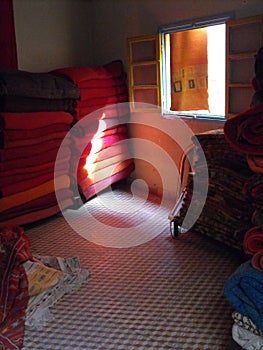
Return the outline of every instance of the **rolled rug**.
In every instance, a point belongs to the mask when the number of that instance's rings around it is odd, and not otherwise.
[[[261,103],[227,120],[224,125],[224,133],[226,140],[231,146],[235,150],[242,153],[250,155],[263,155],[263,104]]]
[[[263,250],[263,229],[258,226],[255,226],[253,227],[247,231],[244,237],[243,244],[243,249],[245,253],[249,255],[253,255],[258,252]]]
[[[247,161],[248,165],[253,172],[263,174],[263,156],[259,156],[249,155],[247,157]]]

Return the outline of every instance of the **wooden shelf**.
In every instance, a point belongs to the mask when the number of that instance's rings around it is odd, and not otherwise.
[[[254,93],[251,82],[255,74],[254,70],[255,56],[262,45],[263,41],[263,16],[254,16],[256,17],[251,17],[227,22],[226,63],[226,117],[230,118],[244,110],[249,108]]]

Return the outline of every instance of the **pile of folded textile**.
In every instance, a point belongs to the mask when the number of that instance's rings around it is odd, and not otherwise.
[[[225,122],[226,138],[234,145],[235,149],[239,149],[241,153],[246,154],[248,164],[253,173],[244,184],[242,194],[252,209],[251,226],[245,233],[242,245],[244,252],[249,260],[245,263],[230,277],[225,286],[225,295],[234,308],[233,316],[234,324],[232,330],[232,337],[244,349],[263,349],[263,173],[263,169],[260,165],[255,168],[254,163],[255,158],[262,162],[263,158],[263,134],[257,139],[257,131],[263,130],[263,104],[262,104],[247,111]],[[230,133],[232,125],[236,126],[239,120],[242,120],[240,127],[235,129],[237,133]],[[235,135],[235,138],[230,139],[230,135]],[[259,127],[254,130],[254,126]],[[253,157],[253,167],[251,162]]]
[[[52,316],[55,311],[54,304],[66,294],[71,293],[78,289],[82,284],[87,282],[89,277],[89,271],[85,269],[81,269],[79,259],[75,257],[66,258],[45,256],[39,257],[34,257],[30,251],[30,241],[25,231],[20,226],[3,226],[0,230],[0,274],[1,278],[0,285],[0,349],[21,349],[23,344],[25,327],[41,329]]]
[[[261,237],[263,233],[263,153],[263,102],[234,117],[226,121],[224,129],[226,139],[235,150],[246,156],[247,163],[253,174],[245,181],[242,192],[247,201],[250,205],[253,211],[251,222],[253,226],[251,230],[248,231],[244,238],[244,249],[246,253],[251,253],[250,248],[250,243],[254,236]],[[260,247],[262,248],[262,243]]]
[[[126,82],[127,78],[123,66],[123,62],[119,61],[114,61],[103,66],[85,67],[72,67],[56,69],[53,73],[55,73],[59,76],[66,76],[77,86],[80,92],[80,97],[75,107],[75,116],[76,120],[79,120],[93,112],[98,110],[108,105],[114,105],[128,101],[128,92]],[[113,108],[111,112],[113,114],[115,113],[118,117],[118,111]]]
[[[224,292],[226,297],[235,310],[232,315],[234,322],[232,329],[232,337],[242,348],[247,350],[254,349],[263,349],[263,251],[254,254],[253,258],[239,266],[239,267],[227,281],[225,285]]]
[[[0,166],[1,170],[0,179],[0,222],[16,224],[20,225],[39,220],[58,213],[60,209],[57,203],[54,185],[54,170],[57,154],[62,141],[72,126],[73,118],[70,112],[79,96],[79,92],[75,85],[68,80],[64,78],[45,73],[32,73],[16,70],[0,71]],[[64,156],[57,165],[56,179],[57,183],[56,187],[61,193],[61,209],[73,205],[73,193],[70,188],[70,178],[68,174],[69,162],[71,156],[70,145],[65,144],[63,151]]]
[[[253,84],[256,89],[256,94],[262,97],[258,98],[256,104],[251,106],[248,110],[241,113],[226,121],[224,129],[226,139],[235,150],[245,155],[249,167],[253,173],[244,184],[243,190],[243,194],[252,209],[251,227],[246,232],[243,241],[243,250],[248,259],[228,280],[225,287],[225,295],[236,310],[233,314],[234,323],[232,333],[234,340],[245,349],[263,349],[263,46],[256,55],[255,70],[256,75],[253,80]]]
[[[234,248],[242,250],[242,244],[245,233],[251,226],[251,221],[252,211],[250,206],[242,193],[244,183],[252,173],[247,164],[245,156],[233,150],[225,140],[223,129],[217,129],[194,135],[193,139],[194,147],[194,163],[192,167],[193,175],[190,174],[181,206],[175,219],[179,226],[187,228],[189,220],[196,216],[196,220],[191,228],[191,232],[195,232],[203,234]],[[203,208],[201,213],[197,215],[196,210],[198,211],[208,182],[208,191]],[[206,171],[208,171],[208,178],[207,180]]]
[[[128,145],[128,128],[127,123],[129,115],[128,93],[122,61],[114,61],[104,66],[63,68],[47,73],[34,73],[18,70],[0,70],[0,166],[1,170],[0,181],[0,224],[25,224],[57,214],[63,209],[71,207],[77,197],[87,200],[113,183],[125,178],[134,170],[134,163]]]
[[[53,73],[64,76],[71,80],[78,88],[80,92],[80,97],[76,104],[74,112],[75,124],[71,131],[73,146],[73,156],[71,160],[71,169],[82,196],[84,200],[87,200],[103,189],[107,187],[113,183],[125,178],[134,170],[134,163],[127,145],[128,135],[127,119],[129,111],[128,100],[127,78],[121,61],[114,61],[103,66],[87,67],[70,67],[55,70]]]

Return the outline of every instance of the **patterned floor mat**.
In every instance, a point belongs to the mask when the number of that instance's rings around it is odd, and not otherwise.
[[[228,345],[231,338],[231,330],[232,324],[231,309],[223,294],[224,282],[240,263],[240,257],[229,249],[203,237],[189,233],[184,234],[175,240],[170,235],[167,208],[160,215],[159,220],[165,224],[154,238],[136,246],[124,248],[107,247],[91,242],[75,232],[65,219],[61,216],[45,220],[41,224],[25,229],[31,240],[33,253],[43,255],[52,255],[65,257],[78,256],[83,267],[90,270],[90,281],[74,293],[66,296],[52,307],[53,320],[40,331],[25,330],[24,350],[107,350],[166,350],[170,349],[181,350],[229,350]],[[98,214],[106,219],[109,225],[112,219],[112,231],[117,224],[116,216],[111,216],[106,208]],[[86,204],[95,209],[99,204],[99,195]],[[148,211],[156,211],[158,204],[149,203]],[[117,190],[123,201],[128,194]],[[129,221],[126,214],[125,219],[130,225],[134,225],[134,217]],[[77,220],[82,221],[81,209]],[[138,220],[142,220],[142,214],[138,213]],[[120,217],[122,227],[124,218]]]

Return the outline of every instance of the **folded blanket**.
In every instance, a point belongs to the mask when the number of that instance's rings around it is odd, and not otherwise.
[[[36,98],[57,99],[63,99],[67,98],[78,99],[79,97],[79,90],[76,85],[71,82],[70,80],[65,78],[65,76],[56,75],[49,73],[34,73],[20,70],[0,69],[0,95],[5,96],[20,96]]]
[[[96,109],[98,109],[108,105],[116,104],[126,102],[128,102],[128,94],[127,92],[123,92],[122,94],[108,96],[104,97],[104,96],[97,95],[97,97],[93,97],[92,99],[84,99],[85,97],[84,95],[82,100],[82,97],[81,100],[77,101],[75,110],[76,109],[77,110],[80,108],[84,109],[87,108],[96,107]]]
[[[81,88],[80,91],[80,101],[77,102],[77,107],[80,106],[86,107],[90,105],[88,104],[94,105],[93,100],[97,101],[98,98],[103,99],[107,99],[111,97],[113,97],[124,94],[127,96],[127,89],[126,85],[122,85],[124,86],[109,87],[105,88]]]
[[[69,199],[74,200],[74,192],[69,189],[61,189],[56,192],[52,192],[37,198],[30,200],[30,199],[26,202],[19,205],[15,205],[7,210],[0,212],[0,221],[5,221],[15,217],[38,211],[44,209],[57,205],[57,198],[56,193],[59,197],[59,200],[63,202],[65,200]]]
[[[2,226],[0,229],[0,277],[1,275],[0,286],[0,345],[1,349],[20,349],[23,344],[24,330],[26,311],[28,303],[28,283],[26,273],[23,264],[27,260],[32,258],[30,251],[30,243],[28,238],[22,228],[16,227]]]
[[[130,151],[128,143],[116,143],[118,144],[113,144],[109,147],[105,148],[101,150],[95,154],[95,157],[93,157],[93,163],[99,162],[115,156],[117,155],[126,154],[130,153]]]
[[[101,80],[118,77],[122,76],[123,72],[123,64],[121,60],[117,60],[109,63],[103,66],[85,67],[68,67],[57,69],[51,72],[54,73],[61,74],[71,79],[71,81],[77,85],[80,83],[90,80]]]
[[[0,189],[2,188],[12,187],[12,185],[16,183],[20,186],[19,184],[22,183],[29,183],[29,181],[33,181],[34,183],[34,179],[40,179],[46,176],[47,175],[50,179],[54,178],[54,166],[49,169],[37,170],[37,166],[35,167],[37,172],[23,172],[23,169],[20,169],[21,173],[13,173],[12,175],[12,170],[8,172],[11,174],[7,176],[3,175],[7,172],[0,173]],[[56,176],[68,175],[69,177],[71,172],[69,163],[65,161],[65,166],[60,168],[56,169]]]
[[[78,174],[78,178],[84,178],[84,173],[87,176],[91,175],[96,172],[105,168],[115,165],[131,158],[130,152],[122,152],[121,154],[113,156],[110,156],[106,159],[100,161],[95,158],[88,156],[85,163],[83,166],[79,166],[77,173]]]
[[[42,173],[50,173],[50,172],[54,173],[55,165],[56,167],[56,175],[58,171],[64,174],[68,174],[69,166],[69,156],[67,159],[66,157],[62,160],[58,160],[45,163],[37,165],[31,166],[26,167],[28,168],[17,168],[9,170],[3,170],[0,174],[0,180],[1,182],[3,178],[9,177],[18,176],[20,177],[20,181],[25,178],[31,177],[31,175],[36,175],[41,172]]]
[[[90,140],[97,137],[106,136],[105,132],[112,133],[110,134],[116,133],[120,133],[127,132],[128,128],[125,122],[127,120],[121,120],[121,118],[115,119],[110,118],[109,120],[105,119],[101,120],[92,120],[82,121],[77,124],[70,130],[70,135],[74,141],[75,138],[80,139],[85,139]]]
[[[128,135],[125,133],[122,133],[118,134],[114,134],[105,136],[100,138],[96,138],[91,141],[91,143],[92,147],[90,152],[95,153],[97,153],[102,150],[115,144],[115,143],[123,141],[128,139]]]
[[[0,212],[11,208],[48,194],[54,192],[55,192],[54,184],[54,180],[50,180],[38,186],[34,187],[31,188],[25,191],[8,196],[0,199]],[[64,175],[56,179],[56,187],[57,189],[68,188],[70,187],[70,179],[68,176]]]
[[[125,156],[126,159],[131,158],[131,155],[130,150],[127,144],[123,144],[115,144],[98,152],[95,154],[88,155],[88,153],[87,152],[87,157],[81,157],[80,159],[79,155],[73,155],[71,158],[71,162],[72,168],[78,169],[77,170],[77,176],[81,179],[87,177],[88,173],[86,169],[84,168],[86,164],[87,163],[91,163],[95,166],[97,162],[101,162],[105,160],[107,161],[109,159],[120,156],[121,157]]]
[[[10,112],[14,113],[21,112],[32,112],[65,111],[71,113],[73,112],[76,105],[76,99],[54,99],[34,98],[18,96],[5,96],[0,98],[0,112]]]
[[[114,183],[115,183],[126,178],[131,174],[134,169],[134,162],[132,162],[132,163],[122,170],[94,184],[89,185],[87,186],[84,181],[84,183],[83,187],[79,188],[84,198],[87,200],[91,198],[101,191],[103,190]]]
[[[81,139],[73,139],[75,148],[74,150],[75,154],[81,154],[81,157],[87,157],[92,150],[92,153],[96,153],[108,147],[113,145],[117,142],[128,139],[127,126],[121,126],[115,128],[106,130],[97,134],[90,135],[86,138],[87,142],[89,139],[88,145],[85,141],[85,138]]]
[[[58,132],[64,132],[69,131],[70,127],[66,124],[59,123],[61,124],[56,124],[47,126],[40,128],[29,130],[31,129],[19,130],[7,130],[0,132],[0,137],[3,143],[5,143],[9,141],[13,141],[22,140],[26,138],[28,139],[32,138],[35,139],[44,135],[53,133]]]
[[[232,147],[234,149],[239,152],[251,155],[263,155],[263,104],[259,104],[227,120],[224,125],[224,133],[226,139]]]
[[[128,109],[118,108],[116,104],[114,108],[110,108],[106,107],[89,115],[87,118],[84,118],[76,124],[74,126],[70,131],[70,136],[74,138],[85,138],[90,135],[94,135],[105,130],[114,128],[120,125],[127,125],[128,119],[128,115],[124,113],[126,113]]]
[[[263,229],[258,226],[257,226],[250,228],[246,233],[244,237],[243,244],[243,248],[245,253],[251,255],[255,254],[255,253],[260,251],[263,250]]]
[[[24,146],[16,148],[10,148],[0,149],[0,161],[6,161],[19,158],[26,158],[31,157],[37,155],[41,152],[48,152],[53,149],[57,149],[58,150],[62,142],[62,139],[54,139],[47,142],[45,142],[34,147],[28,146]],[[65,140],[62,145],[69,145],[69,140]]]
[[[256,173],[260,173],[263,174],[263,156],[248,155],[247,158],[247,162],[251,170]]]
[[[0,171],[6,171],[14,169],[24,168],[31,167],[45,163],[54,162],[56,161],[57,154],[58,152],[58,148],[57,148],[44,152],[39,152],[38,156],[33,156],[25,158],[19,158],[6,161],[2,162],[0,162]],[[65,159],[69,158],[71,153],[70,149],[67,147],[62,146],[60,149]]]
[[[253,268],[260,270],[262,273],[263,271],[263,247],[262,250],[255,253],[252,258],[251,260],[251,264]]]
[[[40,176],[35,176],[28,179],[23,178],[22,181],[20,176],[20,182],[14,182],[10,184],[6,185],[3,185],[0,179],[0,198],[12,195],[21,192],[25,191],[33,187],[39,186],[40,185],[53,179],[54,179],[54,174],[53,172],[49,172],[44,174]]]
[[[62,111],[58,111],[54,112],[38,112],[18,113],[14,113],[4,112],[0,113],[0,130],[30,130],[39,129],[45,127],[54,126],[54,130],[56,130],[56,125],[66,125],[70,127],[73,120],[72,115],[66,112]]]
[[[230,277],[225,284],[224,290],[224,294],[235,310],[239,312],[243,315],[249,317],[256,325],[259,329],[263,330],[263,273],[253,268],[250,261],[247,261],[239,266],[239,267]]]
[[[117,134],[107,135],[100,138],[96,138],[92,139],[91,140],[88,144],[85,141],[85,139],[74,139],[74,142],[75,150],[73,150],[73,154],[75,158],[71,164],[75,164],[75,160],[79,160],[79,158],[85,158],[91,154],[96,154],[107,148],[111,147],[119,142],[123,141],[128,139],[128,134],[124,133],[119,133],[121,134]],[[87,137],[87,140],[90,140],[90,138]],[[110,150],[108,154],[110,157]]]
[[[125,160],[115,164],[110,165],[102,169],[100,169],[96,171],[94,171],[85,178],[85,179],[78,181],[80,188],[85,188],[102,181],[103,180],[111,177],[118,173],[119,173],[130,166],[134,164],[134,163],[133,159],[127,159]]]
[[[243,348],[241,349],[250,350],[262,350],[263,348],[263,337],[255,334],[244,328],[236,324],[234,324],[232,328],[232,337],[236,342],[238,344]]]
[[[103,79],[89,79],[81,81],[78,82],[77,85],[81,91],[82,88],[108,88],[121,86],[126,83],[127,79],[127,75],[124,71],[120,73],[120,76],[107,78]]]
[[[31,211],[35,209],[33,207],[32,210],[26,214],[17,214],[12,217],[13,218],[7,219],[5,218],[0,224],[1,225],[24,225],[29,223],[36,222],[43,219],[51,217],[51,216],[59,214],[63,210],[70,207],[74,206],[74,202],[71,197],[59,202],[61,203],[58,207],[58,204],[42,209],[33,211]]]
[[[84,107],[84,108],[80,107],[76,108],[74,112],[74,117],[77,121],[82,119],[85,117],[90,118],[91,116],[95,116],[99,119],[114,118],[123,117],[127,117],[127,113],[129,112],[128,107],[129,107],[128,103],[125,103],[128,101],[124,101],[116,104],[109,104],[105,105],[105,104],[94,106],[88,107]],[[114,106],[114,108],[109,109],[111,108],[110,107]],[[125,105],[126,105],[126,107],[122,107]],[[120,108],[117,107],[121,106]]]
[[[2,138],[1,135],[1,131],[0,134],[0,148],[15,148],[27,146],[32,146],[36,147],[40,144],[42,144],[51,140],[60,138],[62,141],[67,134],[69,133],[68,129],[64,131],[52,131],[51,133],[47,134],[41,134],[40,136],[36,137],[29,138],[13,139],[10,140],[7,136],[6,138],[2,132]]]

